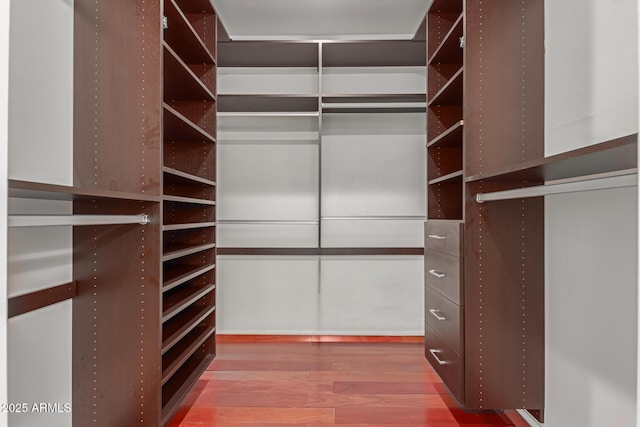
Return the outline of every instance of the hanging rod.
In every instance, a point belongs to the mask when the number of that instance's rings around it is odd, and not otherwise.
[[[316,111],[312,111],[310,112],[218,112],[217,115],[219,117],[316,117],[320,114]]]
[[[599,178],[586,179],[578,181],[555,184],[551,184],[536,186],[486,193],[480,193],[476,194],[476,202],[481,203],[491,201],[505,200],[543,196],[557,194],[595,190],[613,188],[632,187],[637,185],[638,175],[635,173],[631,174]]]
[[[8,227],[15,227],[57,226],[75,226],[98,225],[140,224],[143,225],[149,223],[148,215],[143,214],[137,215],[8,215]]]
[[[414,216],[408,215],[406,216],[324,216],[320,219],[325,220],[419,220],[423,221],[427,218],[424,216]]]
[[[218,220],[217,223],[220,224],[271,224],[294,225],[317,225],[319,221],[295,220]]]
[[[427,103],[423,102],[368,102],[350,103],[330,102],[325,103],[321,103],[323,108],[338,108],[347,109],[368,108],[372,109],[381,108],[395,108],[399,109],[414,108],[426,108]]]

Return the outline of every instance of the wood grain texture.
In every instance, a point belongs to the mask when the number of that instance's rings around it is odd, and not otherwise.
[[[277,426],[318,427],[332,425],[359,427],[419,427],[497,427],[501,426],[522,427],[517,416],[514,422],[503,414],[490,411],[466,411],[459,408],[429,364],[424,360],[422,343],[378,343],[310,342],[284,343],[268,342],[260,343],[223,342],[218,344],[218,356],[200,378],[168,427],[215,427],[272,427]]]
[[[217,334],[218,342],[231,343],[249,343],[266,342],[279,343],[314,342],[364,342],[409,343],[417,343],[422,342],[423,336],[358,336],[336,335],[243,335]]]

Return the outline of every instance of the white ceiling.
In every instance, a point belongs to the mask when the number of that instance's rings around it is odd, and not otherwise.
[[[415,33],[424,17],[428,6],[433,0],[211,0],[217,12],[232,40],[325,40],[348,39],[352,40],[369,39],[385,40],[394,39],[411,39]]]

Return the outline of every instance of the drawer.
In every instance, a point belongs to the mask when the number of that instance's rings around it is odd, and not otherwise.
[[[427,250],[425,253],[425,281],[426,285],[437,291],[458,305],[463,305],[462,283],[461,262],[461,258],[435,251]]]
[[[439,220],[427,220],[425,227],[425,248],[431,250],[446,253],[455,256],[462,256],[461,247],[462,249],[462,227],[463,223],[459,221]]]
[[[464,376],[464,358],[458,355],[446,346],[438,334],[431,328],[425,324],[425,355],[427,359],[454,397],[462,404],[464,404],[464,386],[463,382]]]
[[[444,345],[452,350],[458,355],[463,355],[463,308],[455,304],[429,287],[425,287],[425,322],[431,328],[441,337]]]

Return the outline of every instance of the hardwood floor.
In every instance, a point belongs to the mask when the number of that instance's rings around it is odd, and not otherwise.
[[[424,359],[422,345],[418,343],[356,343],[324,342],[279,343],[269,342],[249,343],[230,342],[218,344],[217,357],[200,379],[172,421],[169,427],[272,427],[276,426],[299,427],[320,427],[339,424],[343,427],[388,427],[392,426],[413,427],[465,427],[528,426],[522,421],[513,421],[503,413],[468,413],[458,409],[437,375]]]

